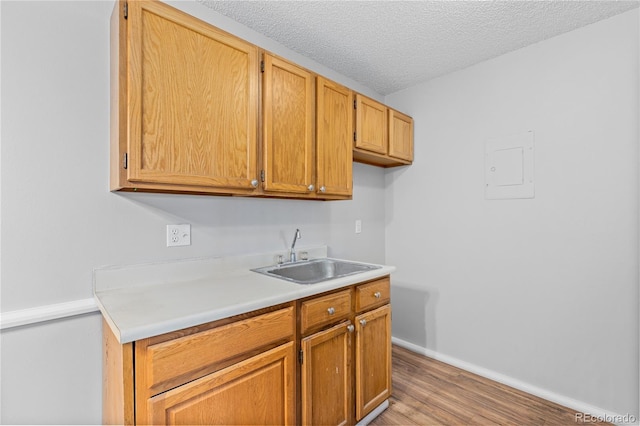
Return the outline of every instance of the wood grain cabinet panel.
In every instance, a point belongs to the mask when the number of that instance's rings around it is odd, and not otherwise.
[[[300,310],[300,323],[301,333],[306,333],[310,330],[336,322],[346,318],[351,314],[351,290],[346,290],[302,302]]]
[[[290,342],[219,371],[154,397],[148,401],[149,424],[162,425],[229,425],[233,424],[256,425],[291,425],[295,424],[295,347],[294,342]]]
[[[346,322],[303,339],[301,345],[304,356],[302,360],[301,373],[302,425],[346,425],[352,423],[351,334],[349,327],[352,323]]]
[[[357,161],[387,167],[412,163],[413,158],[413,122],[411,118],[362,95],[355,95],[357,110],[354,115],[354,94],[351,90],[272,54],[159,1],[153,0],[125,1],[116,1],[111,21],[111,190],[166,192],[318,199],[351,199],[353,191],[352,162]]]
[[[195,18],[158,1],[128,1],[127,19],[120,12],[120,2],[112,19],[118,19],[120,24],[112,23],[112,60],[116,69],[112,69],[112,79],[119,87],[114,94],[116,107],[111,109],[118,128],[112,128],[112,169],[117,178],[112,180],[112,189],[155,189],[160,190],[213,192],[222,190],[251,192],[257,180],[257,147],[259,92],[259,54],[257,47],[221,31]]]
[[[296,424],[296,323],[295,306],[291,303],[272,307],[120,345],[107,325],[102,329],[105,352],[104,363],[103,420],[105,424],[185,424],[200,425],[223,424]]]
[[[356,365],[355,370],[356,420],[360,420],[391,395],[391,309],[389,304],[374,310],[360,315],[355,318],[356,336]]]
[[[389,147],[388,152],[389,156],[404,160],[411,162],[413,161],[413,148],[414,144],[413,133],[413,119],[406,115],[392,109],[389,109],[388,119],[389,117]]]
[[[358,314],[364,310],[371,309],[390,302],[390,281],[389,276],[381,279],[357,286],[356,289],[355,301],[356,305],[355,309]]]
[[[144,384],[150,394],[154,395],[190,381],[215,368],[217,364],[249,352],[255,349],[277,343],[292,338],[294,334],[294,320],[293,306],[188,335],[153,344],[153,339],[146,339],[136,342],[136,358],[140,366],[137,370],[137,382],[140,389]]]
[[[317,80],[317,104],[316,121],[317,145],[316,149],[317,155],[317,186],[316,191],[323,196],[337,196],[341,198],[351,198],[353,190],[353,183],[352,172],[353,168],[352,143],[353,119],[352,109],[353,97],[352,91],[345,87],[319,76]]]
[[[390,277],[385,277],[355,285],[347,290],[341,290],[300,301],[301,359],[301,408],[302,424],[353,424],[361,420],[391,396],[391,332]],[[328,307],[345,304],[345,314],[332,319],[326,312]]]
[[[376,152],[382,154],[387,154],[388,138],[388,134],[387,107],[382,104],[364,96],[358,94],[356,97],[356,128],[355,147],[366,150]]]
[[[315,158],[314,121],[315,116],[314,101],[314,75],[307,71],[289,62],[266,53],[264,59],[263,92],[263,146],[264,190],[302,194],[314,193],[315,175],[314,162]]]
[[[354,161],[382,167],[391,167],[411,164],[413,160],[413,122],[412,118],[395,110],[362,95],[355,94],[355,125],[356,129],[353,147],[353,155]]]

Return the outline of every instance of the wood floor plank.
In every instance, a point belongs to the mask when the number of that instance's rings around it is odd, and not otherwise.
[[[533,426],[574,425],[582,423],[577,420],[575,411],[511,387],[394,345],[392,354],[393,392],[388,409],[370,423],[372,426],[397,425],[447,426],[452,425],[496,425]],[[608,423],[590,423],[594,425],[607,425]]]

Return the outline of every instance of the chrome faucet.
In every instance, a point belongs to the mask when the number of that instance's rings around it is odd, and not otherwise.
[[[297,228],[291,245],[290,254],[290,262],[295,262],[297,259],[295,251],[295,245],[297,241],[297,240],[301,238],[300,230],[298,229]]]

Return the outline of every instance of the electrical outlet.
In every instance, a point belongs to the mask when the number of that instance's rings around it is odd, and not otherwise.
[[[358,234],[362,232],[362,221],[359,219],[358,218],[355,222],[355,233]]]
[[[184,246],[191,245],[191,239],[190,224],[183,224],[179,225],[167,225],[167,247],[176,246]]]

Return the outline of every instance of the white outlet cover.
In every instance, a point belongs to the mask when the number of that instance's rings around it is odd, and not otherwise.
[[[186,246],[191,245],[191,235],[190,224],[181,224],[177,225],[167,225],[167,247],[180,246]]]

